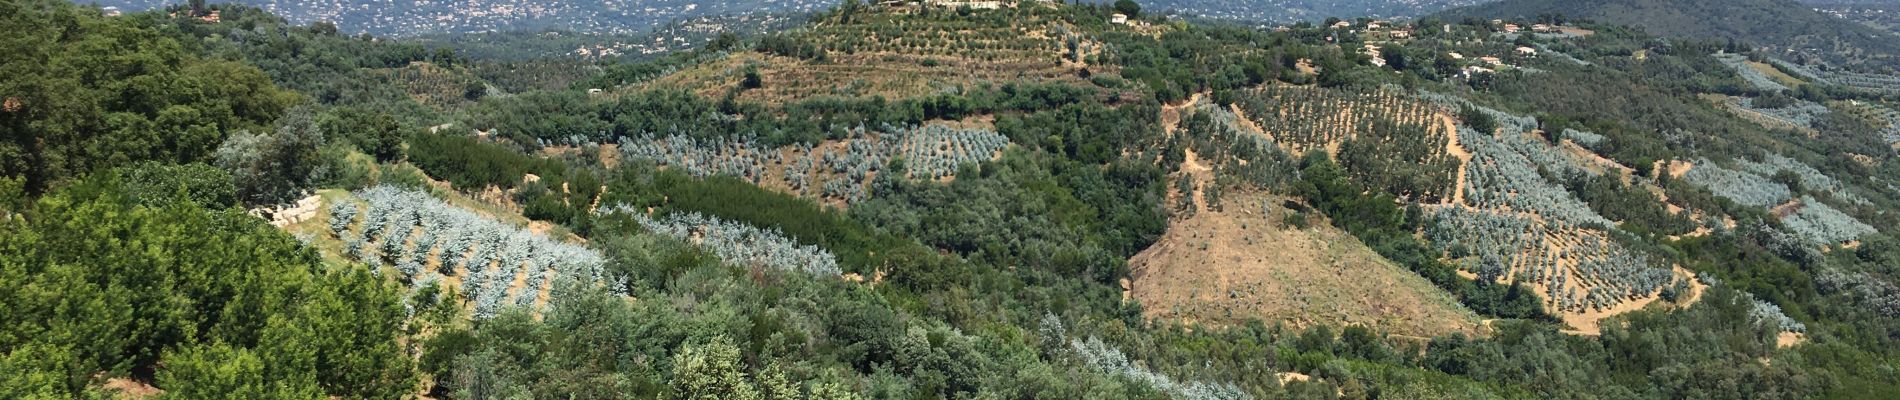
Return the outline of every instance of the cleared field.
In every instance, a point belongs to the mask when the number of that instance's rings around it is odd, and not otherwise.
[[[1794,87],[1807,83],[1800,79],[1786,73],[1768,64],[1759,62],[1749,61],[1746,65],[1777,82],[1790,87]]]
[[[1441,289],[1406,269],[1379,256],[1350,235],[1315,219],[1306,230],[1282,224],[1290,210],[1282,205],[1287,198],[1256,193],[1223,195],[1221,207],[1210,207],[1173,223],[1156,243],[1131,259],[1130,297],[1142,303],[1145,317],[1172,319],[1206,325],[1234,325],[1254,318],[1296,326],[1333,325],[1362,325],[1410,336],[1435,336],[1454,332],[1479,333],[1480,319]]]

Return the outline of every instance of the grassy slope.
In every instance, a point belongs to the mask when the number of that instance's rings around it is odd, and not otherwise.
[[[1347,233],[1317,220],[1304,230],[1282,223],[1288,211],[1280,206],[1285,199],[1276,195],[1227,195],[1223,211],[1203,211],[1173,222],[1158,242],[1129,261],[1133,277],[1131,297],[1143,303],[1145,316],[1214,325],[1235,325],[1252,318],[1301,326],[1326,325],[1362,325],[1402,335],[1431,337],[1457,332],[1471,334],[1479,331],[1479,318],[1455,299],[1420,276],[1383,258]]]

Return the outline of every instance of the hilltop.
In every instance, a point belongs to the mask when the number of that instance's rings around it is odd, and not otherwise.
[[[1317,23],[1329,18],[1391,18],[1420,16],[1452,8],[1484,3],[1493,0],[1344,0],[1338,1],[1316,0],[1251,0],[1233,1],[1211,0],[1159,0],[1142,3],[1145,9],[1158,12],[1175,12],[1183,16],[1198,17],[1247,23],[1278,24],[1291,24],[1301,22]]]

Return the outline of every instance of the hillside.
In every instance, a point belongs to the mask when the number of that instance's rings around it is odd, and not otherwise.
[[[1452,8],[1483,3],[1492,0],[1354,0],[1336,1],[1314,0],[1255,0],[1233,1],[1205,0],[1153,0],[1140,3],[1146,10],[1173,12],[1188,16],[1253,23],[1288,24],[1303,22],[1318,23],[1330,17],[1343,18],[1367,17],[1374,18],[1416,17]]]
[[[1596,1],[1509,0],[1444,11],[1434,16],[1453,21],[1467,17],[1525,19],[1560,15],[1564,18],[1638,27],[1656,35],[1683,38],[1722,40],[1734,40],[1766,48],[1778,57],[1789,59],[1817,59],[1840,65],[1885,68],[1900,67],[1900,41],[1891,33],[1876,30],[1828,15],[1793,0],[1618,0]]]
[[[326,22],[344,32],[403,37],[430,34],[559,30],[592,34],[642,34],[665,25],[710,17],[750,15],[771,19],[788,19],[793,17],[780,15],[816,11],[833,6],[835,2],[814,0],[761,0],[709,2],[690,0],[638,1],[616,0],[572,2],[546,1],[416,1],[326,0],[318,1],[242,0],[230,2],[260,8],[299,24]],[[115,7],[126,12],[164,9],[183,6],[185,2],[170,0],[106,0],[91,3],[104,7]],[[721,18],[701,21],[709,24],[726,23]]]
[[[1605,21],[1343,19],[1337,24],[1264,27],[1190,19],[1090,2],[851,2],[812,12],[786,28],[734,35],[675,24],[668,30],[703,39],[637,58],[555,51],[628,36],[577,31],[381,38],[237,4],[122,13],[55,0],[0,1],[0,76],[0,372],[0,398],[857,399],[877,398],[1294,399],[1881,399],[1900,391],[1900,231],[1900,79],[1869,68],[1850,71],[1721,42],[1655,36]],[[367,10],[398,16],[402,3]]]
[[[710,2],[693,0],[635,1],[618,0],[575,2],[543,1],[465,1],[461,2],[337,0],[312,1],[244,0],[231,2],[261,8],[303,25],[320,21],[332,23],[344,32],[403,37],[447,34],[533,32],[552,30],[589,34],[633,35],[680,24],[735,31],[799,20],[799,15],[823,10],[845,3],[839,0],[759,0]],[[1364,0],[1342,1],[1290,0],[1212,1],[1200,0],[1157,0],[1140,2],[1150,12],[1174,12],[1184,15],[1256,23],[1318,22],[1328,17],[1372,17],[1383,18],[1417,16],[1450,8],[1480,3],[1485,0]],[[185,3],[171,0],[106,0],[95,3],[129,12],[159,9]]]
[[[1429,282],[1384,258],[1338,229],[1321,224],[1306,229],[1283,221],[1296,211],[1281,207],[1282,198],[1228,193],[1217,207],[1228,211],[1204,211],[1174,222],[1156,244],[1130,259],[1130,297],[1142,303],[1149,318],[1207,326],[1232,326],[1254,319],[1283,322],[1291,326],[1306,327],[1328,324],[1364,325],[1385,332],[1420,337],[1435,337],[1455,332],[1477,334],[1479,318]]]

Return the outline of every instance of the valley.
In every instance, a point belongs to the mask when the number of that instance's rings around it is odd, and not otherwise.
[[[906,398],[1465,399],[1879,398],[1898,390],[1900,313],[1900,102],[1890,49],[1866,28],[1785,0],[1667,0],[1669,4],[1361,1],[1332,3],[1056,2],[419,3],[73,4],[58,0],[0,1],[0,98],[0,362],[0,398],[536,398],[819,399]]]

